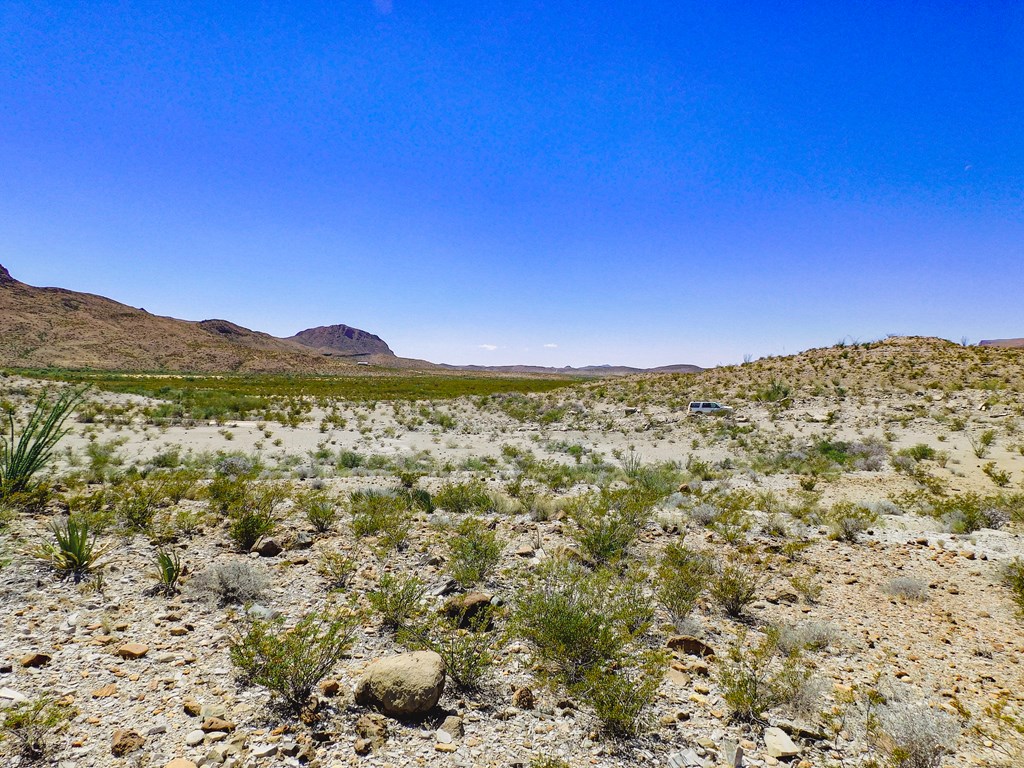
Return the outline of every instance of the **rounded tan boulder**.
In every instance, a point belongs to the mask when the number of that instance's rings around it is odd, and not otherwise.
[[[443,661],[437,653],[430,651],[419,651],[375,660],[367,667],[355,688],[355,700],[358,704],[377,707],[387,715],[395,717],[415,717],[425,715],[437,705],[444,688],[445,672]]]

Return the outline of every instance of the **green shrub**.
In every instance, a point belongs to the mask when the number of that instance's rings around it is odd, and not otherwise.
[[[1024,559],[1017,557],[1005,566],[1002,578],[1004,585],[1008,587],[1011,593],[1011,598],[1017,607],[1019,614],[1024,618]]]
[[[103,567],[104,549],[97,546],[95,534],[91,531],[87,523],[69,517],[61,521],[52,522],[49,529],[55,541],[42,543],[35,552],[37,558],[45,561],[63,577],[71,576],[76,583],[84,576]]]
[[[669,614],[673,622],[678,626],[689,616],[714,573],[713,559],[708,555],[688,548],[679,543],[673,542],[666,547],[662,554],[655,576],[655,593],[658,600]]]
[[[649,652],[637,657],[633,663],[627,666],[614,665],[598,666],[588,671],[581,682],[572,688],[572,692],[591,706],[601,723],[604,732],[614,737],[629,738],[639,735],[648,725],[649,714],[664,676],[666,660],[662,654]]]
[[[426,587],[416,576],[383,574],[379,579],[377,588],[367,593],[367,597],[372,607],[380,616],[385,627],[395,629],[408,625],[410,620],[420,612],[420,603],[426,592]]]
[[[446,482],[433,497],[433,502],[435,506],[453,514],[465,514],[475,512],[485,512],[489,510],[491,504],[491,500],[485,485],[479,481],[474,480],[465,482],[456,483]]]
[[[405,496],[371,490],[354,492],[349,498],[349,507],[353,531],[357,537],[378,536],[386,549],[402,549],[406,544],[411,527],[411,519],[412,515],[409,501]]]
[[[355,562],[349,557],[339,552],[331,550],[326,550],[321,555],[317,570],[319,574],[325,578],[328,584],[328,588],[332,590],[339,590],[345,588],[355,570]]]
[[[288,487],[283,484],[268,484],[258,487],[248,484],[242,493],[230,501],[227,507],[229,522],[228,534],[239,551],[248,552],[262,539],[275,531],[278,524],[276,508],[288,495]]]
[[[728,616],[735,618],[740,617],[747,606],[755,600],[757,592],[767,580],[761,565],[749,562],[729,563],[720,568],[713,578],[710,585],[710,594],[715,601],[719,603]]]
[[[770,628],[762,640],[753,646],[747,647],[745,634],[740,637],[717,662],[717,675],[722,691],[722,695],[732,719],[750,722],[761,721],[764,712],[785,704],[801,694],[810,677],[809,671],[803,664],[798,653],[780,657],[777,652],[779,641],[777,628]]]
[[[630,488],[615,490],[603,489],[597,493],[588,494],[578,497],[569,503],[567,511],[574,525],[570,535],[592,561],[598,564],[614,564],[626,557],[641,528],[650,520],[654,501],[652,495],[640,489]]]
[[[469,587],[487,578],[494,570],[500,561],[503,546],[497,536],[496,532],[490,529],[485,522],[477,518],[469,517],[458,522],[448,543],[450,555],[448,565],[449,574],[463,587]]]
[[[56,445],[70,430],[63,426],[74,407],[80,402],[84,394],[85,389],[64,389],[51,404],[44,393],[37,400],[33,410],[20,430],[16,427],[14,407],[6,407],[7,435],[0,435],[0,500],[7,499],[32,489],[35,476],[48,464]]]
[[[65,729],[75,713],[73,708],[44,696],[39,698],[19,703],[4,710],[0,725],[0,742],[4,742],[9,753],[17,755],[29,761],[39,761],[45,757],[49,749],[52,738]]]
[[[471,621],[468,628],[461,629],[438,617],[432,617],[429,621],[402,628],[398,637],[400,642],[414,650],[432,650],[442,658],[448,679],[459,691],[478,691],[490,672],[493,661],[491,649],[495,641],[494,633],[486,629],[492,618],[490,614],[482,613]]]
[[[865,505],[856,505],[848,501],[842,501],[835,504],[826,512],[822,514],[822,520],[828,528],[832,539],[841,541],[854,542],[860,534],[877,524],[879,517],[875,510]]]
[[[118,487],[114,492],[113,508],[115,517],[126,530],[134,532],[146,532],[151,530],[154,518],[160,506],[168,501],[161,482],[150,483],[140,480],[133,480]]]
[[[617,658],[630,638],[629,634],[606,608],[606,596],[600,593],[584,569],[570,562],[552,561],[542,568],[535,582],[521,590],[514,609],[513,624],[516,633],[529,643],[537,660],[570,686],[580,682],[589,670]]]
[[[355,630],[359,623],[358,616],[336,611],[309,613],[292,628],[285,628],[283,616],[267,621],[253,620],[246,631],[231,647],[230,656],[233,663],[248,681],[264,686],[295,714],[299,714],[307,705],[316,686],[333,669],[353,643]]]
[[[319,490],[313,490],[300,494],[295,501],[296,507],[306,518],[316,531],[324,533],[332,529],[337,517],[337,506],[325,491]]]

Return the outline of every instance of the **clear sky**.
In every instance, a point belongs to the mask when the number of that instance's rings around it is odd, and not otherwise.
[[[0,261],[24,282],[92,291],[156,313],[192,319],[221,317],[281,336],[321,324],[346,323],[380,334],[398,354],[452,363],[627,364],[718,363],[894,333],[977,338],[1024,335],[1024,5],[1019,2],[692,2],[333,0],[322,2],[5,2],[0,3]]]

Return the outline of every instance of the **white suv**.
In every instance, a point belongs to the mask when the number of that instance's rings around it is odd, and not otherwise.
[[[733,411],[732,407],[722,405],[716,402],[702,401],[689,402],[688,413],[693,415],[712,414],[727,414]]]

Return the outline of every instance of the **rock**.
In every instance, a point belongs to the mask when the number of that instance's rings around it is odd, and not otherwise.
[[[320,682],[320,688],[321,692],[324,696],[331,697],[335,697],[340,691],[341,685],[339,681],[334,679],[331,679]]]
[[[283,551],[281,544],[272,538],[267,538],[258,543],[250,551],[258,553],[262,557],[275,557]]]
[[[667,643],[667,647],[672,650],[679,651],[687,655],[701,657],[715,657],[715,650],[710,646],[697,638],[687,635],[676,635],[668,638]]]
[[[245,608],[245,613],[251,618],[264,621],[272,620],[280,616],[280,612],[275,609],[266,607],[257,603],[255,603]]]
[[[36,652],[25,655],[20,660],[21,666],[27,668],[37,668],[43,666],[51,661],[52,657],[48,654]]]
[[[111,683],[91,692],[92,698],[106,698],[115,695],[117,692],[117,685]]]
[[[454,741],[453,736],[446,731],[439,729],[435,732],[435,736],[437,743],[446,744],[450,744]]]
[[[145,737],[136,731],[128,729],[116,729],[112,738],[111,749],[112,754],[116,757],[120,757],[141,749],[145,742]]]
[[[443,661],[437,653],[430,651],[418,651],[379,659],[371,663],[364,672],[355,689],[355,700],[357,704],[377,706],[386,714],[397,717],[412,717],[424,715],[435,707],[443,691],[445,679],[445,670]]]
[[[434,746],[435,751],[449,753],[453,753],[457,751],[458,745],[447,743],[436,742]]]
[[[189,732],[184,739],[187,746],[196,746],[202,743],[205,737],[205,731],[198,729]]]
[[[164,768],[197,768],[196,764],[192,761],[181,757],[173,759],[164,766]]]
[[[13,689],[4,687],[6,688],[0,688],[0,699],[4,702],[12,702],[15,704],[27,702],[29,700],[27,696]]]
[[[534,695],[528,687],[518,688],[513,694],[511,701],[512,705],[518,708],[526,710],[530,710],[534,709],[536,702]]]
[[[275,744],[270,744],[253,748],[250,753],[252,757],[258,759],[276,756],[279,747]]]
[[[354,751],[359,755],[365,755],[370,753],[372,748],[372,742],[368,739],[359,737],[354,743]]]
[[[128,643],[118,648],[117,655],[125,659],[131,660],[143,658],[149,651],[148,647],[139,643]]]
[[[459,628],[467,628],[472,626],[481,616],[485,615],[491,605],[492,596],[481,592],[475,592],[454,596],[448,599],[441,611],[447,618],[458,621]],[[489,625],[491,621],[484,622]]]
[[[768,727],[764,733],[764,739],[767,753],[771,756],[777,758],[787,758],[796,756],[800,753],[800,749],[781,728],[775,727]]]
[[[730,768],[739,768],[743,767],[744,750],[743,746],[731,740],[727,740],[722,744],[721,753],[724,764]]]
[[[372,748],[379,748],[386,742],[388,734],[387,720],[381,714],[371,713],[360,716],[355,725],[356,732],[360,739],[368,743],[367,753]],[[357,753],[366,754],[356,749]]]
[[[687,750],[670,754],[667,761],[669,768],[694,768],[703,766],[703,762],[693,749],[687,749]]]
[[[235,723],[224,719],[220,717],[210,717],[205,720],[201,726],[201,730],[207,733],[214,732],[229,732],[234,731],[236,727]]]
[[[462,738],[464,734],[463,720],[460,716],[452,715],[446,718],[439,728],[439,732],[445,733],[449,735],[454,739]]]
[[[524,545],[517,548],[514,554],[519,557],[523,557],[528,558],[534,556],[535,551],[533,547],[528,545]]]
[[[188,697],[183,700],[183,706],[184,712],[190,716],[195,717],[200,715],[202,708],[199,702],[193,698]]]
[[[313,538],[308,533],[300,532],[295,537],[292,543],[293,549],[302,550],[311,548],[313,545]]]

